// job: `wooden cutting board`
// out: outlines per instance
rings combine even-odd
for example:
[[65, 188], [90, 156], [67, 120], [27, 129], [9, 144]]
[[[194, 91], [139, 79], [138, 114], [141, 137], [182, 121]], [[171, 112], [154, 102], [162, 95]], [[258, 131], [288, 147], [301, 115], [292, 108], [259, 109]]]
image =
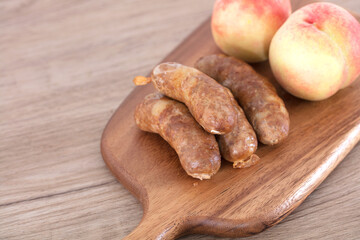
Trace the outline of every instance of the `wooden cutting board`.
[[[122, 184], [138, 198], [143, 205], [144, 215], [140, 225], [125, 239], [173, 239], [185, 234], [200, 233], [228, 237], [246, 236], [258, 233], [278, 223], [296, 208], [330, 173], [344, 158], [360, 139], [360, 80], [325, 101], [311, 102], [298, 99], [285, 92], [275, 83], [268, 62], [253, 65], [256, 70], [274, 82], [290, 113], [291, 127], [289, 136], [285, 142], [273, 147], [260, 144], [257, 153], [261, 160], [257, 165], [247, 169], [233, 169], [232, 164], [222, 160], [222, 169], [210, 180], [201, 181], [189, 177], [182, 168], [174, 150], [158, 135], [141, 131], [136, 127], [133, 117], [135, 107], [148, 94], [155, 91], [151, 85], [136, 88], [124, 101], [111, 118], [104, 131], [101, 143], [101, 149], [104, 160], [109, 168]], [[191, 67], [200, 56], [219, 52], [212, 39], [210, 29], [210, 20], [207, 20], [170, 54], [163, 61], [176, 61]], [[306, 2], [298, 1], [296, 7], [302, 6]]]

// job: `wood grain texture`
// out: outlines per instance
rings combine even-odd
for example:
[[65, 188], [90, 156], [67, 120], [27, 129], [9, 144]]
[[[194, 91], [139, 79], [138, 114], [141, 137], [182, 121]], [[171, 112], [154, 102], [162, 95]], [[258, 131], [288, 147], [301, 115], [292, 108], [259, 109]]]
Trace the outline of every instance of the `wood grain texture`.
[[[101, 1], [49, 1], [14, 0], [0, 2], [0, 47], [1, 51], [0, 62], [0, 166], [0, 239], [120, 239], [128, 234], [140, 221], [142, 214], [141, 206], [134, 197], [114, 179], [103, 163], [99, 148], [100, 137], [105, 124], [119, 104], [133, 88], [131, 80], [134, 75], [145, 74], [204, 20], [211, 14], [212, 2], [205, 0], [191, 1], [187, 0], [177, 1], [154, 0], [118, 1], [111, 0]], [[360, 147], [358, 144], [347, 157], [299, 208], [278, 225], [250, 239], [306, 239], [355, 239], [359, 236], [360, 208], [360, 162]], [[339, 1], [332, 1], [360, 14], [359, 2], [355, 0]], [[187, 236], [182, 239], [214, 239], [212, 236]]]
[[[327, 100], [319, 102], [312, 102], [300, 100], [281, 90], [278, 91], [284, 100], [290, 115], [291, 127], [289, 135], [285, 142], [274, 147], [260, 145], [256, 153], [262, 160], [256, 165], [247, 169], [233, 169], [231, 164], [223, 162], [220, 170], [211, 180], [203, 181], [195, 180], [185, 174], [173, 149], [157, 135], [144, 132], [137, 128], [133, 118], [135, 108], [149, 92], [155, 92], [151, 85], [136, 88], [125, 100], [112, 117], [104, 131], [101, 148], [104, 159], [110, 169], [123, 185], [137, 197], [143, 205], [144, 215], [140, 224], [126, 239], [173, 239], [185, 234], [202, 233], [225, 237], [236, 237], [249, 236], [263, 231], [279, 222], [295, 209], [328, 175], [344, 158], [360, 139], [360, 94], [360, 81]], [[207, 20], [164, 60], [178, 62], [192, 67], [196, 60], [202, 56], [220, 52], [211, 38], [210, 20]], [[274, 81], [268, 62], [254, 65], [258, 72]]]

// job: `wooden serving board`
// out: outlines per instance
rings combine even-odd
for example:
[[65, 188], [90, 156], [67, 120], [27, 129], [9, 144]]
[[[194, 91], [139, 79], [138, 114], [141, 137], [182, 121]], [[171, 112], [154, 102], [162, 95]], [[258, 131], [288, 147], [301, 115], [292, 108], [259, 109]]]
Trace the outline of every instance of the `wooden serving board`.
[[[233, 169], [232, 164], [224, 161], [218, 173], [210, 180], [197, 180], [188, 176], [182, 168], [174, 150], [158, 135], [141, 131], [136, 127], [133, 117], [135, 106], [148, 94], [155, 91], [151, 85], [136, 88], [119, 107], [105, 128], [101, 143], [101, 149], [104, 160], [112, 172], [125, 187], [135, 195], [143, 205], [144, 215], [140, 225], [125, 239], [172, 239], [186, 234], [199, 233], [230, 237], [246, 236], [258, 233], [278, 223], [296, 208], [330, 173], [342, 160], [360, 139], [360, 79], [328, 100], [317, 102], [311, 102], [298, 99], [288, 94], [277, 86], [279, 94], [284, 100], [290, 113], [291, 127], [289, 136], [285, 142], [275, 147], [260, 145], [257, 153], [261, 160], [257, 165], [247, 169]], [[163, 61], [176, 61], [191, 67], [200, 56], [219, 52], [212, 39], [209, 20], [207, 20], [167, 57]], [[268, 62], [253, 65], [257, 71], [274, 81]], [[298, 1], [296, 7], [306, 3]]]

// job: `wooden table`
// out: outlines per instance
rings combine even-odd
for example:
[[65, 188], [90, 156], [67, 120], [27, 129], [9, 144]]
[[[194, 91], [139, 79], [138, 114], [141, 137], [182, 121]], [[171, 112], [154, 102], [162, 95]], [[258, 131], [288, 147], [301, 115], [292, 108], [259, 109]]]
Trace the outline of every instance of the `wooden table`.
[[[210, 15], [213, 1], [203, 0], [192, 1], [140, 0], [69, 1], [54, 1], [6, 0], [0, 2], [0, 134], [0, 239], [120, 239], [129, 233], [140, 221], [142, 214], [140, 205], [123, 186], [118, 183], [105, 166], [101, 156], [99, 146], [102, 130], [114, 111], [134, 87], [131, 80], [133, 76], [145, 74], [203, 21]], [[306, 201], [280, 224], [250, 239], [357, 239], [360, 233], [360, 145], [359, 143], [329, 177], [309, 196]], [[360, 14], [359, 0], [333, 1]], [[186, 236], [181, 239], [214, 239], [212, 236]]]

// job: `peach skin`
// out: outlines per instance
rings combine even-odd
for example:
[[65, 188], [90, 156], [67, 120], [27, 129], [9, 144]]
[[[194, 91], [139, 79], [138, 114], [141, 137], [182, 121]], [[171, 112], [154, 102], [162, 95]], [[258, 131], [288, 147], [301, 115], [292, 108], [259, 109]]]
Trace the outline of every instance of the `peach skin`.
[[216, 43], [221, 50], [227, 54], [248, 62], [258, 62], [268, 60], [268, 53], [271, 40], [276, 32], [289, 16], [291, 12], [291, 5], [289, 0], [217, 0], [214, 5], [211, 26], [213, 36]]
[[306, 6], [293, 13], [275, 35], [271, 43], [269, 57], [272, 70], [276, 78], [283, 88], [297, 97], [309, 100], [323, 100], [335, 94], [338, 90], [348, 86], [360, 75], [360, 24], [351, 14], [342, 8], [334, 4], [328, 3], [314, 3]]

